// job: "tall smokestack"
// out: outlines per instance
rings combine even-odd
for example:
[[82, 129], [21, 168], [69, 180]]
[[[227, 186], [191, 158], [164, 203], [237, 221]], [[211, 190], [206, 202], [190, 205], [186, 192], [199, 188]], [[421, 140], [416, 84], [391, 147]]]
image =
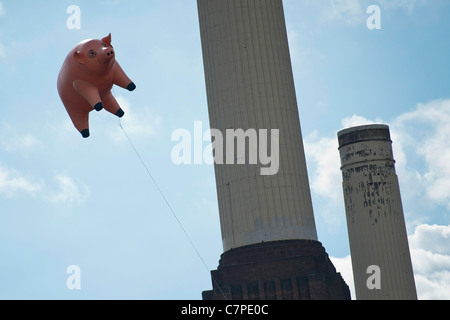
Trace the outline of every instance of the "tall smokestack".
[[357, 300], [413, 300], [417, 299], [406, 229], [398, 180], [396, 173], [389, 127], [384, 125], [367, 125], [343, 130], [338, 133], [340, 155], [342, 164], [343, 186], [350, 246], [356, 294]]
[[[318, 241], [314, 218], [292, 71], [282, 0], [198, 0], [198, 6], [206, 82], [210, 127], [219, 130], [225, 137], [225, 146], [236, 140], [226, 135], [227, 130], [242, 130], [248, 134], [247, 139], [251, 143], [256, 141], [250, 131], [259, 133], [258, 142], [259, 153], [262, 147], [272, 155], [275, 171], [267, 175], [261, 174], [266, 165], [248, 163], [249, 154], [245, 155], [245, 164], [215, 164], [216, 182], [224, 253], [221, 258], [218, 270], [212, 272], [214, 289], [203, 294], [204, 299], [343, 299], [349, 297], [348, 288], [329, 260], [324, 248]], [[267, 146], [261, 144], [261, 133], [265, 131], [271, 133]], [[252, 153], [254, 145], [245, 149]], [[270, 143], [275, 141], [279, 149]], [[241, 160], [235, 157], [235, 163]]]

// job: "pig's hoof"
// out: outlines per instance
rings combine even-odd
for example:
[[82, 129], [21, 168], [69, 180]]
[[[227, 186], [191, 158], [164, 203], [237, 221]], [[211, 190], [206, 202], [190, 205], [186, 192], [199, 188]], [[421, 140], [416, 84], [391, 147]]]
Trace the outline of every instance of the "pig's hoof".
[[127, 88], [129, 91], [134, 91], [136, 88], [136, 86], [133, 82], [129, 84]]
[[100, 103], [97, 103], [94, 107], [95, 110], [99, 112], [100, 111], [104, 108], [102, 102], [98, 102]]
[[122, 118], [124, 116], [125, 112], [120, 108], [116, 113], [115, 115], [120, 118]]
[[84, 138], [88, 138], [90, 136], [90, 132], [89, 129], [84, 129], [86, 130], [82, 130], [81, 133], [82, 137]]

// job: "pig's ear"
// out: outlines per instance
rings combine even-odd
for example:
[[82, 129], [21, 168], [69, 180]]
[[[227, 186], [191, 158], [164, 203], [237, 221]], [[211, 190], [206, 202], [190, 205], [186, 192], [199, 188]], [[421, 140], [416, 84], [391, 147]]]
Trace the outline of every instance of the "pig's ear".
[[84, 64], [83, 53], [81, 51], [77, 51], [74, 53], [74, 57], [75, 61], [79, 63], [80, 64]]
[[108, 36], [103, 38], [102, 41], [103, 42], [107, 44], [112, 47], [111, 42], [111, 32]]

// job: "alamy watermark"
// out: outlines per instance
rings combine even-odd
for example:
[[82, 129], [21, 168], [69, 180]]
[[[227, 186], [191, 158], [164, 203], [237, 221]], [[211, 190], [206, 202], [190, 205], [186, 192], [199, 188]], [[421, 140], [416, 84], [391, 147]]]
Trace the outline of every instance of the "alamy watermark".
[[[77, 5], [71, 5], [67, 7], [66, 12], [69, 16], [66, 21], [67, 28], [70, 30], [77, 30], [81, 29], [81, 8]], [[377, 5], [370, 5], [367, 9], [366, 13], [371, 15], [367, 20], [366, 25], [369, 30], [381, 30], [381, 8]]]
[[381, 268], [376, 265], [372, 265], [367, 268], [367, 274], [370, 275], [367, 280], [366, 284], [368, 289], [371, 290], [381, 290]]
[[368, 29], [371, 30], [380, 30], [381, 28], [381, 10], [379, 6], [375, 5], [372, 5], [367, 8], [367, 14], [371, 14], [371, 15], [367, 20], [366, 24]]
[[71, 265], [66, 269], [66, 273], [70, 275], [69, 276], [66, 281], [66, 285], [67, 289], [72, 290], [81, 290], [81, 269], [79, 266], [75, 265]]
[[66, 21], [66, 25], [69, 30], [81, 29], [81, 10], [79, 6], [77, 5], [71, 5], [67, 8], [66, 13], [70, 15], [67, 19]]
[[[209, 129], [203, 132], [203, 126], [202, 121], [194, 121], [194, 133], [192, 137], [190, 130], [184, 129], [178, 129], [174, 131], [171, 137], [172, 142], [179, 142], [173, 148], [171, 154], [172, 162], [177, 165], [202, 164], [211, 164], [224, 165], [222, 164], [252, 165], [261, 164], [260, 174], [264, 176], [276, 175], [278, 173], [280, 160], [279, 151], [279, 141], [280, 129], [270, 129], [270, 144], [269, 141], [269, 130], [265, 129], [228, 129], [223, 132], [217, 129]], [[209, 144], [204, 146], [205, 142]]]

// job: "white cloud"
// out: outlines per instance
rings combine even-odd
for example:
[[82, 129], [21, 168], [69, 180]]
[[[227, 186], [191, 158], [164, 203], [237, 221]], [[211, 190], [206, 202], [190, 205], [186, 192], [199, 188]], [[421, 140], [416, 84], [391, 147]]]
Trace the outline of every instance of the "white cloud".
[[88, 197], [90, 192], [88, 186], [81, 183], [77, 183], [71, 178], [67, 176], [59, 175], [54, 178], [57, 180], [59, 187], [59, 191], [51, 192], [48, 198], [51, 203], [55, 205], [78, 205], [84, 202]]
[[5, 150], [9, 152], [22, 151], [27, 151], [35, 147], [40, 145], [41, 143], [37, 138], [30, 134], [25, 134], [23, 135], [16, 135], [9, 137], [2, 136], [0, 143], [4, 149]]
[[330, 257], [330, 259], [335, 267], [337, 272], [341, 273], [342, 276], [344, 280], [349, 287], [351, 293], [351, 297], [354, 301], [356, 298], [354, 282], [352, 266], [351, 260], [351, 256], [349, 255], [343, 258]]
[[367, 19], [365, 13], [365, 9], [363, 5], [360, 0], [324, 0], [320, 1], [314, 0], [310, 0], [306, 2], [306, 4], [315, 8], [319, 9], [319, 16], [322, 21], [337, 22], [343, 22], [350, 25], [361, 23]]
[[[430, 225], [423, 224], [416, 227], [414, 234], [409, 237], [409, 241], [417, 293], [419, 300], [450, 300], [450, 226]], [[351, 256], [343, 258], [330, 257], [337, 271], [341, 273], [344, 279], [349, 286], [352, 294], [352, 299], [356, 298], [355, 293], [353, 275], [352, 271]]]
[[[146, 138], [155, 134], [158, 130], [161, 124], [162, 120], [160, 116], [154, 114], [147, 108], [143, 108], [138, 111], [131, 107], [131, 103], [122, 96], [117, 96], [116, 99], [121, 107], [125, 111], [125, 116], [121, 120], [116, 123], [120, 124], [121, 123], [126, 132], [134, 137]], [[118, 131], [119, 130], [115, 130], [110, 132], [110, 136], [115, 140], [120, 141], [124, 140], [124, 136], [123, 133]]]
[[[421, 170], [415, 169], [411, 169], [407, 179], [416, 183], [418, 191], [425, 196], [426, 200], [434, 204], [446, 205], [450, 210], [450, 166], [450, 126], [450, 100], [436, 100], [428, 103], [420, 104], [412, 111], [401, 115], [393, 121], [392, 126], [395, 131], [396, 144], [400, 146], [402, 153], [408, 152], [409, 157], [414, 157], [424, 163], [425, 169]], [[408, 165], [406, 156], [404, 160], [404, 165]]]
[[392, 10], [396, 9], [403, 10], [410, 13], [419, 6], [430, 5], [438, 1], [420, 0], [319, 0], [321, 1], [314, 0], [310, 0], [305, 2], [310, 7], [318, 9], [318, 16], [320, 20], [326, 22], [343, 23], [347, 25], [356, 25], [365, 23], [370, 15], [367, 12], [367, 8], [371, 5], [376, 5], [380, 6], [383, 14], [383, 10]]
[[302, 52], [302, 50], [297, 50], [300, 48], [298, 42], [298, 34], [288, 23], [287, 26], [287, 34], [289, 41], [291, 58], [296, 64], [299, 59], [299, 56]]
[[383, 120], [378, 118], [374, 121], [365, 118], [365, 117], [357, 115], [353, 115], [352, 117], [347, 117], [345, 118], [341, 121], [342, 125], [342, 129], [350, 128], [352, 127], [365, 125], [374, 124], [380, 124], [384, 123]]
[[[306, 159], [308, 163], [308, 173], [310, 177], [310, 182], [313, 199], [317, 196], [321, 199], [316, 205], [316, 212], [320, 212], [320, 214], [325, 220], [330, 227], [329, 232], [333, 232], [334, 227], [339, 224], [344, 222], [342, 213], [343, 208], [343, 194], [340, 188], [342, 179], [340, 168], [340, 160], [338, 150], [338, 143], [336, 138], [323, 137], [319, 137], [316, 131], [305, 138], [304, 142]], [[335, 209], [342, 206], [342, 210]]]
[[7, 168], [0, 164], [0, 195], [3, 195], [7, 197], [11, 197], [15, 196], [20, 193], [23, 193], [33, 195], [39, 190], [42, 189], [40, 185], [26, 178], [17, 171], [16, 170]]
[[360, 0], [333, 0], [329, 2], [329, 7], [326, 11], [327, 17], [329, 20], [336, 21], [343, 21], [349, 24], [355, 24], [360, 23], [366, 19], [365, 12]]
[[333, 202], [334, 204], [339, 202], [343, 199], [336, 195], [336, 185], [341, 185], [340, 159], [339, 159], [337, 138], [319, 137], [316, 131], [305, 138], [305, 152], [309, 161], [315, 164], [312, 166], [313, 170], [309, 172], [313, 177], [311, 184], [314, 191], [321, 196], [327, 198]]
[[450, 271], [443, 271], [441, 272], [437, 272], [431, 275], [426, 276], [422, 275], [415, 275], [416, 286], [418, 289], [418, 296], [419, 300], [450, 300], [450, 294], [449, 296], [450, 288]]
[[409, 240], [418, 296], [422, 300], [450, 300], [450, 226], [428, 225], [418, 225], [413, 235], [409, 236]]
[[6, 57], [6, 53], [4, 45], [0, 42], [0, 59], [5, 59]]
[[90, 193], [89, 191], [89, 187], [80, 182], [76, 182], [71, 178], [67, 176], [61, 175], [56, 176], [55, 179], [58, 183], [58, 187], [54, 189], [43, 183], [32, 182], [34, 179], [28, 178], [16, 170], [3, 166], [0, 162], [0, 196], [11, 198], [18, 196], [22, 194], [38, 199], [39, 198], [49, 202], [54, 205], [80, 205], [87, 199]]
[[106, 4], [109, 5], [117, 5], [122, 1], [120, 0], [108, 0], [103, 2]]
[[413, 9], [414, 9], [418, 6], [421, 6], [430, 3], [428, 0], [377, 0], [378, 3], [385, 8], [390, 9], [398, 9], [396, 8], [407, 10], [407, 12], [411, 13]]
[[171, 77], [175, 77], [179, 78], [181, 74], [182, 75], [192, 75], [194, 71], [192, 67], [192, 61], [188, 59], [187, 52], [177, 48], [173, 48], [153, 47], [150, 53], [150, 60], [156, 63], [159, 67], [164, 69], [166, 76]]
[[[36, 198], [40, 198], [55, 205], [65, 204], [70, 205], [80, 204], [86, 199], [89, 194], [89, 188], [81, 183], [75, 183], [70, 177], [59, 175], [54, 178], [58, 183], [58, 189], [55, 191], [50, 187], [44, 183], [37, 183], [32, 181], [36, 178], [28, 178], [15, 169], [7, 168], [0, 163], [0, 196], [14, 197], [20, 194], [25, 194]], [[11, 152], [26, 152], [42, 144], [41, 142], [31, 134], [24, 134], [18, 133], [14, 127], [6, 124], [2, 124], [0, 132], [0, 146], [4, 151]]]
[[411, 246], [415, 248], [420, 248], [425, 250], [432, 251], [435, 253], [450, 256], [450, 226], [430, 225], [423, 224], [416, 227], [414, 234], [409, 237], [409, 241]]
[[42, 144], [33, 134], [19, 132], [17, 128], [3, 122], [0, 127], [0, 147], [4, 150], [8, 152], [25, 152], [29, 151], [38, 146]]
[[[4, 46], [0, 40], [0, 59], [2, 60], [6, 58], [6, 51]], [[6, 15], [6, 11], [3, 5], [3, 2], [0, 2], [0, 18]]]

